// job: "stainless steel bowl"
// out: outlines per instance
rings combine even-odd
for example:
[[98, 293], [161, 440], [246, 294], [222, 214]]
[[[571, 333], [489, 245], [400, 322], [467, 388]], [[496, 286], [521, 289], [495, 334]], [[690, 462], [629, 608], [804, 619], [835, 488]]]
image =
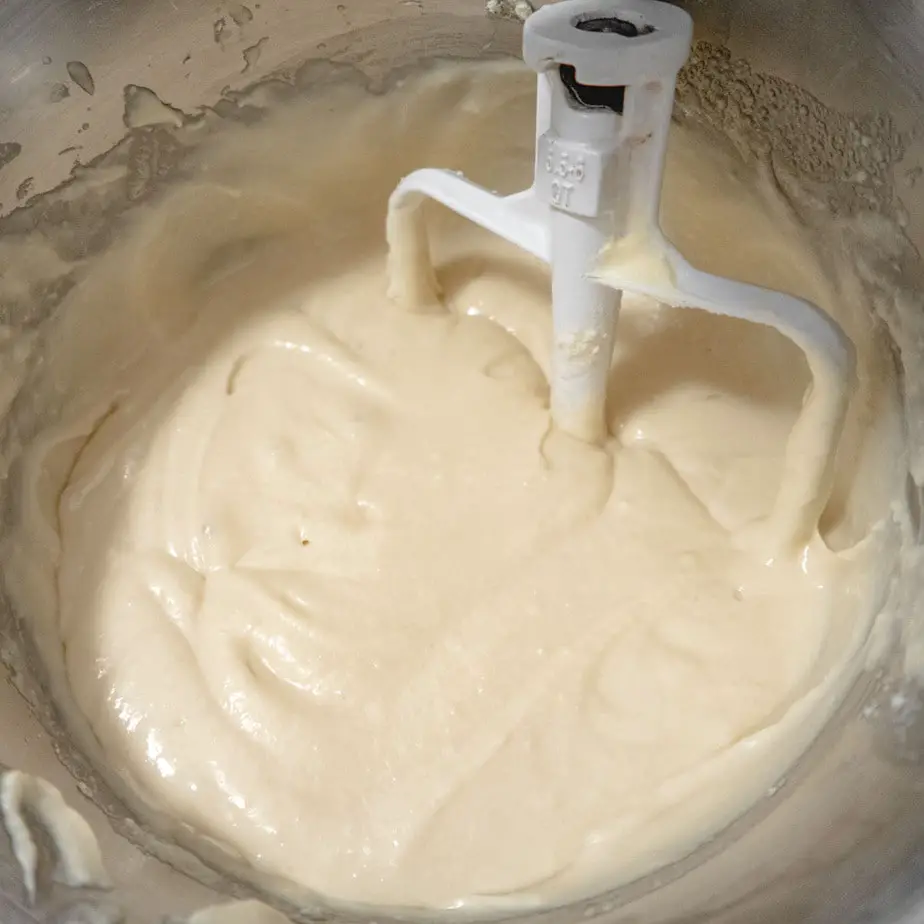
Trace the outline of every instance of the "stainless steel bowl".
[[[5, 0], [0, 9], [0, 250], [7, 235], [45, 232], [75, 265], [106, 245], [114, 218], [173, 171], [177, 158], [165, 125], [125, 125], [126, 103], [141, 94], [188, 114], [238, 106], [236, 91], [276, 71], [295, 81], [316, 79], [332, 63], [358, 68], [375, 81], [402, 64], [424, 57], [518, 54], [519, 26], [506, 0], [488, 17], [480, 0], [213, 0]], [[685, 861], [608, 896], [523, 917], [533, 922], [569, 922], [592, 918], [620, 924], [910, 924], [924, 921], [924, 701], [918, 685], [904, 678], [900, 638], [886, 664], [865, 677], [828, 730], [780, 788], [721, 836]], [[804, 157], [809, 169], [827, 169], [838, 183], [855, 185], [858, 206], [890, 210], [919, 251], [924, 243], [924, 7], [916, 0], [688, 0], [700, 43], [677, 100], [721, 132], [722, 114], [710, 92], [752, 107], [750, 127], [764, 142], [766, 158]], [[156, 859], [137, 846], [145, 841], [116, 799], [91, 786], [78, 758], [61, 746], [60, 730], [34, 679], [8, 667], [0, 692], [0, 763], [49, 778], [89, 820], [100, 840], [116, 889], [105, 895], [49, 885], [32, 908], [25, 903], [20, 870], [0, 833], [0, 920], [9, 924], [37, 921], [154, 922], [184, 918], [198, 907], [252, 894], [248, 886], [230, 881], [179, 850]], [[803, 125], [784, 119], [779, 100], [797, 98], [802, 118], [848, 128], [857, 145], [846, 152], [833, 136], [830, 151], [800, 146]], [[0, 620], [3, 660], [14, 665], [19, 633], [7, 613]], [[349, 918], [333, 910], [282, 908], [303, 920]], [[115, 163], [124, 169], [124, 182], [94, 184]], [[67, 279], [39, 294], [47, 304], [61, 295]], [[21, 313], [27, 305], [0, 303], [0, 313]], [[919, 488], [908, 481], [913, 506], [920, 510]], [[924, 607], [908, 599], [909, 619]], [[48, 198], [42, 193], [70, 182]]]

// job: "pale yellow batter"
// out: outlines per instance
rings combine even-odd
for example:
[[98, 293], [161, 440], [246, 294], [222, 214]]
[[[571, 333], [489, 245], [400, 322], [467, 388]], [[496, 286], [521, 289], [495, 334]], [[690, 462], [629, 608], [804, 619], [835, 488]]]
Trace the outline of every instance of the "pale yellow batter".
[[58, 700], [87, 750], [156, 825], [188, 839], [203, 834], [262, 871], [340, 900], [423, 906], [557, 901], [625, 881], [684, 854], [753, 804], [805, 749], [861, 667], [865, 642], [888, 585], [897, 540], [889, 509], [900, 490], [900, 429], [889, 363], [848, 275], [828, 283], [807, 237], [784, 209], [756, 191], [743, 166], [678, 129], [668, 170], [665, 229], [691, 260], [709, 270], [801, 294], [832, 310], [858, 345], [860, 378], [822, 531], [794, 556], [767, 560], [737, 537], [771, 508], [784, 446], [810, 381], [800, 352], [772, 330], [625, 297], [612, 380], [612, 440], [600, 450], [552, 432], [547, 412], [548, 282], [544, 268], [464, 223], [433, 210], [435, 253], [448, 311], [412, 314], [388, 302], [384, 274], [384, 203], [399, 176], [423, 164], [460, 168], [493, 188], [518, 188], [531, 170], [533, 77], [510, 65], [478, 65], [413, 78], [382, 99], [346, 85], [202, 145], [193, 179], [145, 208], [114, 253], [93, 269], [46, 331], [43, 363], [31, 371], [29, 407], [20, 406], [20, 501], [6, 584], [31, 624]]

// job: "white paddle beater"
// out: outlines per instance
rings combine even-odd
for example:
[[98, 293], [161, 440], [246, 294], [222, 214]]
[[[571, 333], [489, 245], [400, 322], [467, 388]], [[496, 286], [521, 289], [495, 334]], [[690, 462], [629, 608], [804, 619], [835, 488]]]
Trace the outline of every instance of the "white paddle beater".
[[[390, 296], [411, 308], [439, 301], [440, 292], [430, 258], [422, 201], [432, 199], [550, 264], [554, 343], [550, 367], [551, 414], [555, 426], [581, 440], [600, 443], [607, 435], [606, 396], [617, 318], [623, 289], [666, 303], [750, 321], [777, 329], [804, 351], [814, 382], [788, 444], [776, 510], [777, 525], [792, 539], [814, 527], [830, 492], [835, 454], [854, 378], [854, 347], [839, 326], [817, 306], [800, 298], [702, 272], [692, 267], [664, 237], [659, 226], [661, 188], [677, 73], [690, 53], [693, 23], [684, 11], [660, 0], [563, 0], [540, 9], [524, 23], [523, 60], [538, 73], [535, 174], [531, 188], [505, 198], [473, 184], [457, 173], [438, 169], [419, 169], [402, 180], [390, 198], [387, 224]], [[605, 257], [605, 284], [598, 267]]]

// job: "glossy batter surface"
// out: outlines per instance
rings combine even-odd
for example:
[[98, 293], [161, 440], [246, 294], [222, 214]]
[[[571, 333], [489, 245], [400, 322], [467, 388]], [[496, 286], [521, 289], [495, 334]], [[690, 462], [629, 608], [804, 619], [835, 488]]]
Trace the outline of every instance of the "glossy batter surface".
[[[861, 379], [826, 531], [792, 556], [767, 560], [738, 534], [772, 507], [784, 446], [809, 382], [802, 354], [773, 331], [625, 297], [612, 383], [612, 439], [602, 448], [580, 444], [550, 430], [545, 375], [550, 334], [546, 270], [465, 224], [432, 214], [445, 311], [407, 313], [385, 297], [384, 203], [396, 180], [412, 166], [444, 162], [514, 187], [531, 166], [531, 77], [492, 64], [416, 77], [380, 100], [348, 87], [205, 147], [197, 179], [147, 207], [115, 257], [88, 277], [56, 330], [49, 336], [47, 393], [68, 394], [55, 420], [37, 429], [25, 455], [11, 592], [37, 615], [34, 631], [65, 709], [107, 768], [155, 819], [167, 817], [226, 846], [260, 870], [345, 901], [431, 906], [552, 901], [629, 879], [686, 852], [753, 803], [805, 748], [855, 674], [889, 567], [890, 531], [882, 525], [896, 484], [877, 454], [894, 448], [893, 396], [874, 342], [859, 342]], [[703, 144], [678, 131], [668, 175], [667, 227], [683, 250], [704, 267], [835, 304], [807, 242]], [[104, 332], [85, 326], [97, 305], [121, 314]], [[312, 136], [338, 139], [311, 147], [292, 120], [310, 120]], [[864, 334], [848, 304], [842, 322], [854, 338]]]

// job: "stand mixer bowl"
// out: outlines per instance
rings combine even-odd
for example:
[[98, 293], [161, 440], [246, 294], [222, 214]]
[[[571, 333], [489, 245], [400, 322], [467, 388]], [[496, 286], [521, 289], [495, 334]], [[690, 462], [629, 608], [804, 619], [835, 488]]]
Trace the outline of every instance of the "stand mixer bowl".
[[[394, 70], [428, 57], [478, 58], [519, 55], [523, 3], [473, 0], [317, 0], [202, 3], [198, 0], [6, 0], [0, 17], [0, 237], [54, 224], [77, 262], [105, 248], [117, 216], [171, 175], [179, 159], [169, 129], [207, 106], [248, 118], [239, 90], [276, 73], [305, 86], [330, 79], [341, 68], [359, 69], [374, 85]], [[615, 892], [569, 906], [504, 915], [549, 924], [595, 919], [612, 924], [909, 924], [924, 919], [924, 693], [904, 676], [902, 639], [895, 639], [893, 653], [862, 679], [827, 730], [777, 790], [695, 855]], [[782, 156], [812, 118], [847, 127], [848, 149], [836, 137], [806, 167], [820, 174], [833, 163], [862, 198], [868, 193], [887, 205], [920, 253], [924, 236], [924, 14], [912, 0], [688, 0], [696, 28], [694, 55], [678, 94], [679, 109], [694, 101], [708, 109], [716, 96], [753, 108], [747, 115], [766, 140], [766, 157]], [[24, 901], [22, 872], [4, 835], [0, 835], [0, 919], [7, 924], [60, 921], [183, 922], [199, 908], [256, 895], [244, 882], [232, 881], [179, 848], [156, 859], [140, 847], [145, 838], [118, 800], [85, 781], [89, 772], [67, 748], [53, 710], [43, 701], [37, 680], [20, 672], [18, 630], [9, 612], [0, 614], [4, 681], [0, 685], [0, 764], [46, 777], [88, 819], [98, 837], [115, 889], [105, 894], [55, 887], [33, 908]], [[94, 164], [121, 141], [129, 173], [118, 202], [94, 200], [91, 188], [43, 207], [42, 195]], [[279, 908], [297, 920], [360, 920], [357, 914], [322, 908], [300, 910], [283, 902]], [[773, 106], [781, 94], [798, 96], [805, 125], [787, 123]], [[909, 478], [910, 507], [920, 510], [919, 487]], [[399, 919], [431, 920], [437, 915], [408, 912]], [[365, 920], [385, 924], [390, 915], [371, 911]], [[910, 602], [911, 617], [921, 618], [924, 601]], [[722, 131], [720, 109], [713, 107], [712, 129]]]

